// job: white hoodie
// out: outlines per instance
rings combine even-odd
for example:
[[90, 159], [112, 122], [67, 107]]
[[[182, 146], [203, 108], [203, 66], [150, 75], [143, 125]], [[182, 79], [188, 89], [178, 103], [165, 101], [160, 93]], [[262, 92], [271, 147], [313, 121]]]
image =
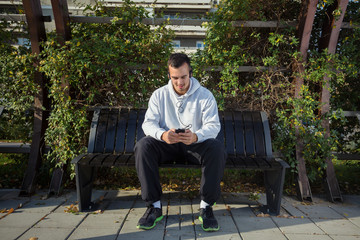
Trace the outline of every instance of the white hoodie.
[[220, 130], [220, 125], [216, 100], [210, 91], [200, 85], [200, 84], [195, 78], [191, 77], [189, 90], [185, 94], [180, 96], [174, 91], [171, 80], [169, 80], [168, 84], [154, 91], [149, 101], [148, 107], [142, 127], [145, 135], [153, 137], [161, 141], [162, 134], [170, 129], [187, 128], [197, 135], [199, 143], [208, 139], [216, 137]]

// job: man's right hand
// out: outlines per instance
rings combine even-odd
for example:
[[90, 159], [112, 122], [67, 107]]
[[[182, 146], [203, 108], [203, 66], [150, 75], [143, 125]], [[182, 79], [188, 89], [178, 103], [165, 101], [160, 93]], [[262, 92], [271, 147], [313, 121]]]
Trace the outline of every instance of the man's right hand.
[[171, 129], [167, 131], [162, 134], [161, 139], [164, 141], [169, 144], [174, 144], [180, 142], [180, 139], [179, 134], [175, 133], [175, 129]]

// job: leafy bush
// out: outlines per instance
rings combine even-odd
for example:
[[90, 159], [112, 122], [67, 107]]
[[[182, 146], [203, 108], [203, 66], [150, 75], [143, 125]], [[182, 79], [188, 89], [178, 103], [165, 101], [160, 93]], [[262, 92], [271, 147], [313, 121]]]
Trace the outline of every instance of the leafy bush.
[[[300, 6], [298, 2], [287, 0], [273, 1], [246, 1], [226, 0], [219, 3], [217, 11], [209, 14], [209, 23], [205, 24], [207, 31], [204, 50], [197, 52], [194, 57], [196, 63], [194, 72], [203, 82], [207, 86], [212, 89], [219, 102], [220, 108], [232, 108], [273, 110], [281, 99], [287, 94], [290, 86], [289, 72], [292, 61], [292, 55], [296, 50], [298, 42], [294, 36], [295, 28], [247, 28], [235, 26], [232, 21], [256, 20], [261, 21], [283, 21], [296, 20]], [[270, 67], [265, 71], [258, 71], [254, 73], [245, 73], [238, 70], [240, 66], [261, 66]], [[221, 72], [204, 70], [210, 66], [222, 67]], [[289, 71], [283, 71], [285, 67]]]
[[[51, 101], [51, 111], [49, 119], [49, 125], [46, 131], [46, 142], [52, 150], [47, 158], [57, 161], [61, 165], [72, 159], [81, 152], [85, 151], [88, 122], [88, 111], [91, 106], [99, 105], [144, 107], [153, 90], [167, 83], [166, 72], [166, 61], [172, 50], [173, 31], [167, 29], [165, 24], [153, 27], [141, 23], [141, 19], [148, 17], [148, 12], [142, 7], [136, 7], [131, 1], [127, 0], [117, 8], [106, 8], [99, 2], [91, 6], [87, 6], [83, 12], [88, 16], [111, 16], [114, 20], [109, 24], [83, 23], [71, 23], [72, 38], [61, 47], [57, 42], [57, 37], [55, 33], [49, 34], [48, 39], [43, 45], [44, 49], [39, 57], [26, 52], [20, 52], [12, 47], [9, 55], [4, 54], [0, 60], [3, 66], [1, 82], [3, 95], [9, 106], [19, 108], [23, 111], [28, 109], [32, 106], [34, 93], [38, 90], [38, 86], [34, 84], [33, 75], [35, 70], [44, 74], [49, 80], [48, 90]], [[33, 66], [33, 61], [39, 61], [39, 66], [36, 70]]]
[[5, 106], [7, 110], [0, 116], [0, 139], [5, 140], [20, 140], [25, 141], [31, 139], [32, 121], [33, 119], [29, 110], [33, 105], [34, 99], [34, 95], [37, 91], [37, 85], [33, 82], [31, 77], [35, 70], [33, 63], [34, 58], [30, 53], [28, 46], [14, 47], [12, 44], [16, 43], [19, 30], [21, 30], [23, 35], [27, 36], [26, 30], [23, 30], [24, 22], [16, 23], [9, 21], [0, 21], [0, 77], [0, 105]]
[[329, 158], [333, 158], [332, 153], [337, 150], [337, 142], [338, 144], [336, 133], [333, 129], [329, 137], [326, 136], [326, 130], [322, 124], [324, 119], [341, 119], [341, 112], [337, 113], [320, 115], [316, 113], [321, 104], [310, 91], [308, 87], [304, 85], [301, 90], [300, 94], [301, 98], [289, 98], [287, 101], [287, 107], [283, 109], [278, 109], [276, 114], [277, 118], [276, 124], [274, 124], [275, 136], [273, 144], [274, 144], [275, 150], [280, 151], [289, 164], [292, 173], [297, 173], [297, 168], [298, 160], [296, 159], [295, 150], [296, 146], [301, 141], [304, 147], [303, 152], [303, 156], [307, 165], [307, 174], [310, 181], [314, 181], [319, 176], [323, 176], [326, 166], [325, 159]]

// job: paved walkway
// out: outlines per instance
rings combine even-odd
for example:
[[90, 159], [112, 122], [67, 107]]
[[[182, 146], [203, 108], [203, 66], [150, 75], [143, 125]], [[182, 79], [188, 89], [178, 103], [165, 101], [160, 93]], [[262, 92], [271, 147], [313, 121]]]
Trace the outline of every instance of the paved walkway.
[[44, 199], [45, 192], [40, 192], [30, 198], [18, 198], [18, 190], [0, 190], [0, 239], [4, 240], [11, 239], [42, 239], [46, 240], [67, 239], [90, 239], [94, 240], [111, 239], [119, 239], [134, 240], [141, 239], [154, 240], [163, 239], [167, 240], [202, 239], [211, 240], [246, 239], [295, 239], [308, 240], [317, 239], [321, 240], [332, 239], [336, 240], [345, 239], [360, 239], [360, 196], [344, 196], [344, 202], [332, 204], [320, 197], [314, 198], [314, 202], [310, 204], [302, 203], [290, 197], [283, 197], [281, 214], [277, 216], [267, 216], [258, 212], [259, 203], [263, 202], [263, 197], [257, 202], [250, 201], [246, 193], [237, 194], [229, 193], [223, 193], [221, 199], [214, 208], [214, 212], [219, 222], [221, 229], [217, 232], [209, 233], [202, 231], [198, 217], [199, 199], [189, 201], [184, 193], [177, 193], [169, 192], [163, 195], [163, 212], [166, 216], [154, 229], [147, 231], [136, 229], [136, 223], [145, 210], [144, 205], [137, 191], [94, 191], [94, 199], [100, 199], [101, 211], [86, 213], [69, 213], [76, 204], [76, 195], [75, 191], [68, 192], [59, 197]]

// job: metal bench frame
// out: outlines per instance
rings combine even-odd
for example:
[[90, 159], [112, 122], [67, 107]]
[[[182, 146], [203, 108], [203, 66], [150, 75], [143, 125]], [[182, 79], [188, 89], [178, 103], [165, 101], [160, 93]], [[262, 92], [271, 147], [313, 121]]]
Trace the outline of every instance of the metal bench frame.
[[[126, 166], [135, 167], [135, 162], [133, 149], [137, 140], [141, 139], [144, 135], [141, 126], [144, 119], [145, 110], [109, 108], [99, 108], [94, 110], [89, 137], [88, 152], [80, 155], [73, 159], [72, 163], [75, 164], [77, 195], [79, 203], [79, 211], [93, 210], [94, 205], [91, 201], [92, 189], [97, 167]], [[226, 166], [228, 168], [260, 170], [264, 171], [264, 178], [267, 203], [262, 210], [268, 213], [279, 215], [280, 211], [281, 200], [283, 189], [285, 174], [285, 170], [290, 167], [285, 161], [273, 157], [272, 150], [269, 122], [265, 112], [255, 111], [225, 111], [219, 112], [222, 128], [216, 139], [223, 141], [228, 155]], [[159, 167], [200, 167], [200, 165], [183, 164], [163, 164]]]

